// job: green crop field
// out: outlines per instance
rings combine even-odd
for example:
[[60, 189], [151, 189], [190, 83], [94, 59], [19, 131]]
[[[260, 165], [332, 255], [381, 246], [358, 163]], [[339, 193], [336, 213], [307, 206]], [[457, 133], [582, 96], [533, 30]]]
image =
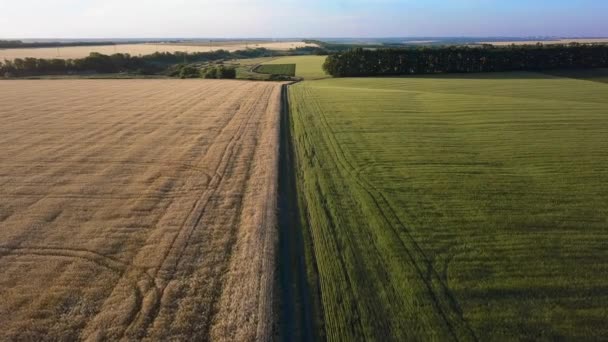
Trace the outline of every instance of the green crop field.
[[314, 265], [307, 265], [312, 279], [318, 279], [318, 291], [312, 295], [321, 305], [327, 340], [441, 340], [599, 340], [608, 337], [608, 115], [608, 84], [532, 73], [439, 76], [438, 77], [329, 79], [303, 82], [289, 88], [291, 130], [296, 160], [295, 173], [305, 238]]
[[323, 72], [322, 66], [327, 56], [290, 56], [288, 57], [281, 57], [265, 63], [261, 66], [279, 64], [296, 64], [296, 76], [301, 77], [308, 80], [326, 78], [331, 77]]
[[265, 74], [284, 75], [291, 76], [295, 76], [296, 72], [296, 64], [269, 64], [267, 65], [260, 65], [255, 68], [255, 72]]

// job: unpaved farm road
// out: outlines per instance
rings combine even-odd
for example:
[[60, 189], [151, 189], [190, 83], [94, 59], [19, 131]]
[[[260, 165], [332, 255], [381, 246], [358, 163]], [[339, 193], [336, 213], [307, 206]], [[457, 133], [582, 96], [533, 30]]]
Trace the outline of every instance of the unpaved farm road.
[[0, 340], [80, 339], [219, 340], [266, 340], [272, 335], [276, 236], [275, 225], [280, 97], [281, 84], [232, 81], [186, 80], [72, 80], [64, 81], [0, 81], [0, 317]]

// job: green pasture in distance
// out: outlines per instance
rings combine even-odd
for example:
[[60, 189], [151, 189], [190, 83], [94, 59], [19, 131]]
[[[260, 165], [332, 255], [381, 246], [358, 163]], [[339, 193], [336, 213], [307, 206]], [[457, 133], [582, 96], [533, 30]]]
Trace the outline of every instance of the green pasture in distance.
[[324, 78], [331, 77], [323, 72], [322, 66], [327, 56], [314, 56], [295, 56], [281, 57], [268, 62], [263, 63], [262, 66], [278, 64], [295, 64], [296, 68], [295, 75], [302, 78], [311, 80], [312, 79], [319, 79]]
[[255, 68], [255, 72], [266, 74], [281, 75], [291, 76], [295, 76], [296, 72], [296, 64], [268, 64], [266, 65], [260, 65]]

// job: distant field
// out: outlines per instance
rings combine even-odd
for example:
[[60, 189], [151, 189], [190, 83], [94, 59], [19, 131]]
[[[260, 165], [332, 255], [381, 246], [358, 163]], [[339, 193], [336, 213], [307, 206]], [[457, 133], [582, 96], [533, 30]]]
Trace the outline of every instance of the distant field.
[[290, 56], [288, 57], [281, 57], [265, 63], [262, 65], [287, 64], [296, 64], [296, 76], [301, 77], [305, 79], [319, 79], [329, 77], [331, 77], [323, 72], [322, 66], [327, 56]]
[[206, 80], [59, 80], [51, 81], [0, 81], [0, 232], [0, 340], [185, 340], [268, 341], [274, 336], [274, 294], [279, 110], [280, 90], [279, 83]]
[[309, 272], [317, 272], [326, 333], [328, 340], [425, 341], [468, 340], [491, 341], [516, 340], [603, 340], [608, 336], [608, 199], [608, 84], [529, 73], [438, 76], [434, 77], [337, 79], [303, 82], [290, 87], [291, 121], [296, 160], [295, 169], [307, 244], [315, 254]]
[[272, 59], [272, 57], [261, 57], [259, 58], [254, 58], [238, 59], [223, 61], [224, 65], [229, 66], [235, 67], [237, 72], [237, 79], [260, 80], [266, 80], [270, 78], [270, 74], [263, 74], [257, 73], [251, 70], [260, 64]]
[[295, 76], [296, 72], [296, 64], [268, 64], [264, 65], [260, 65], [254, 70], [259, 73], [268, 74], [280, 75]]
[[298, 47], [311, 46], [316, 46], [313, 44], [308, 44], [300, 41], [286, 42], [228, 42], [230, 41], [207, 44], [132, 44], [93, 46], [84, 46], [52, 48], [1, 49], [0, 50], [0, 60], [31, 57], [38, 58], [51, 58], [72, 59], [86, 57], [92, 52], [96, 52], [108, 55], [116, 53], [128, 53], [132, 55], [144, 55], [151, 54], [155, 52], [205, 52], [223, 49], [231, 51], [242, 50], [249, 48], [259, 48], [261, 47], [274, 50], [287, 50]]
[[608, 38], [592, 38], [590, 39], [561, 39], [557, 40], [535, 41], [496, 41], [480, 42], [480, 44], [490, 44], [499, 46], [504, 45], [531, 45], [539, 43], [544, 44], [557, 44], [580, 43], [608, 43]]

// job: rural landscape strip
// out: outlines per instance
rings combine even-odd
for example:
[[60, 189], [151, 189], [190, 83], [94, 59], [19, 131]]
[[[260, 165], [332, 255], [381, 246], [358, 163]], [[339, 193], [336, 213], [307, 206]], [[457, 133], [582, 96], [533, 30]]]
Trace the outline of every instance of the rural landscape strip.
[[605, 70], [438, 75], [403, 78], [357, 78], [323, 79], [322, 56], [288, 56], [261, 65], [271, 72], [292, 72], [305, 81], [294, 84], [232, 81], [8, 81], [0, 84], [0, 102], [9, 104], [0, 111], [0, 142], [8, 147], [1, 151], [0, 264], [6, 273], [0, 285], [8, 294], [0, 306], [0, 339], [162, 339], [328, 341], [355, 340], [440, 340], [471, 341], [518, 337], [526, 339], [580, 339], [605, 336], [605, 285], [592, 276], [605, 273], [605, 172], [606, 135], [608, 131]]

